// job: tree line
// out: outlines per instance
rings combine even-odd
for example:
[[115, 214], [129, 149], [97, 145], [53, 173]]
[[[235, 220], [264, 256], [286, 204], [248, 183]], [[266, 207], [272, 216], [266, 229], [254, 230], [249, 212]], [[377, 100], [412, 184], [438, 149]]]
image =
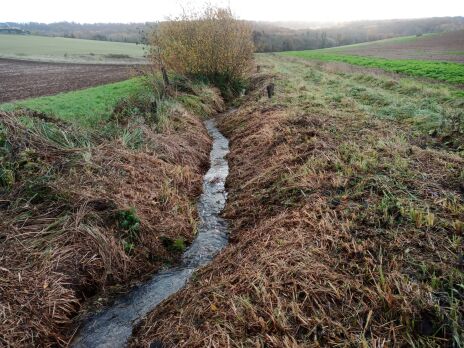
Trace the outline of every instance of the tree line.
[[[464, 29], [464, 17], [439, 17], [435, 18], [391, 20], [363, 21], [351, 22], [314, 29], [292, 29], [285, 27], [285, 23], [250, 22], [253, 29], [253, 41], [257, 52], [271, 52], [325, 48], [409, 35], [420, 35], [426, 33], [433, 33]], [[56, 36], [107, 41], [114, 41], [140, 43], [145, 41], [146, 34], [150, 33], [156, 25], [155, 23], [107, 23], [85, 24], [70, 22], [61, 22], [48, 24], [40, 23], [0, 23], [0, 28], [9, 26], [22, 29], [36, 35]], [[298, 26], [303, 27], [303, 23]]]
[[436, 33], [464, 29], [464, 17], [443, 17], [441, 18], [411, 19], [399, 20], [365, 21], [352, 22], [319, 29], [305, 29], [293, 30], [281, 27], [272, 26], [271, 24], [265, 24], [258, 22], [254, 23], [254, 30], [253, 37], [256, 48], [258, 52], [272, 52], [298, 50], [318, 49], [353, 44], [384, 39], [401, 36], [420, 35], [427, 33]]

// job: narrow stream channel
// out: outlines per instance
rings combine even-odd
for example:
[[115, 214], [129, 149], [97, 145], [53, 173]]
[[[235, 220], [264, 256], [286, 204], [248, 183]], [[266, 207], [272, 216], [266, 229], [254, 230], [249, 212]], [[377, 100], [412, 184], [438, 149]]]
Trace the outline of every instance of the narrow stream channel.
[[210, 168], [203, 178], [203, 192], [198, 201], [197, 209], [200, 220], [197, 237], [183, 255], [181, 265], [161, 271], [150, 280], [134, 289], [126, 295], [119, 299], [110, 307], [101, 311], [89, 319], [80, 330], [71, 346], [76, 347], [125, 347], [131, 335], [133, 327], [139, 323], [145, 315], [156, 307], [159, 303], [185, 286], [195, 270], [211, 261], [216, 254], [228, 243], [228, 230], [226, 221], [219, 216], [225, 205], [227, 196], [225, 189], [225, 183], [229, 170], [228, 163], [225, 157], [229, 151], [228, 140], [218, 130], [214, 120], [206, 120], [205, 125], [213, 141], [213, 145], [210, 155]]

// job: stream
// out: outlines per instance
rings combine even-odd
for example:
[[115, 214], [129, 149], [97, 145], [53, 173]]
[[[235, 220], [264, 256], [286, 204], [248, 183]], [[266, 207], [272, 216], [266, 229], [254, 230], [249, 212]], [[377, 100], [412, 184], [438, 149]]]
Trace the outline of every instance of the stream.
[[228, 139], [221, 134], [216, 126], [215, 120], [208, 120], [204, 123], [213, 141], [213, 145], [210, 155], [210, 168], [203, 178], [203, 192], [198, 201], [197, 208], [199, 218], [198, 233], [195, 240], [182, 256], [182, 263], [178, 266], [162, 270], [145, 283], [135, 288], [121, 298], [117, 299], [111, 307], [105, 309], [94, 315], [86, 321], [76, 336], [71, 347], [125, 347], [131, 335], [133, 328], [151, 311], [161, 302], [184, 287], [194, 272], [200, 267], [210, 262], [217, 253], [226, 246], [228, 239], [228, 227], [226, 221], [219, 216], [226, 203], [227, 193], [225, 189], [225, 183], [229, 170], [228, 163], [225, 157], [229, 151]]

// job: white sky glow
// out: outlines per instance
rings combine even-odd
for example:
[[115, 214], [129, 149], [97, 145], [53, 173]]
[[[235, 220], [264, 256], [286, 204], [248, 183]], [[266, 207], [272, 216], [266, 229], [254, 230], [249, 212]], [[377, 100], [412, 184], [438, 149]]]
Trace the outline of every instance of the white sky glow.
[[[355, 0], [351, 1], [343, 0], [248, 0], [209, 0], [211, 4], [230, 6], [235, 14], [242, 19], [270, 21], [341, 21], [407, 18], [439, 17], [444, 16], [464, 16], [464, 0], [442, 0], [438, 2], [429, 0]], [[3, 0], [0, 9], [0, 22], [10, 21], [15, 22], [44, 22], [71, 21], [83, 23], [110, 22], [120, 22], [124, 23], [162, 20], [169, 16], [174, 16], [180, 12], [182, 7], [188, 8], [200, 6], [206, 2], [202, 0], [183, 1], [179, 0], [123, 0], [31, 0], [13, 1]]]

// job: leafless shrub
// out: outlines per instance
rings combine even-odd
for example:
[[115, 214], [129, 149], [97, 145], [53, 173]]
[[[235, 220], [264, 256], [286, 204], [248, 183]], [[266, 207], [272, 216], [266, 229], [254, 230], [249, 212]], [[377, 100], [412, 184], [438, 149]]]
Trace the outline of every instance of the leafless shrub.
[[203, 79], [216, 85], [226, 94], [239, 91], [242, 87], [244, 77], [251, 67], [254, 49], [252, 38], [252, 30], [249, 24], [234, 17], [230, 9], [208, 7], [202, 12], [189, 14], [185, 13], [181, 16], [160, 24], [152, 34], [150, 42], [152, 46], [151, 60], [162, 68], [166, 68], [176, 73], [190, 77]]

